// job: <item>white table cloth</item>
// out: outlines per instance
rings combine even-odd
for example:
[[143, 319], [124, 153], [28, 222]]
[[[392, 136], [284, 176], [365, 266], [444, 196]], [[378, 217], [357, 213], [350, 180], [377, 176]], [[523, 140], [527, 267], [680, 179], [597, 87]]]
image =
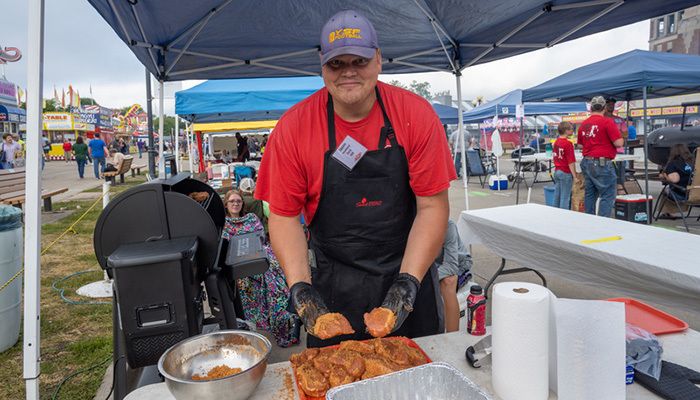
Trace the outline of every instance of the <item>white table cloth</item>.
[[[681, 232], [534, 204], [524, 204], [462, 212], [458, 225], [461, 238], [466, 244], [482, 243], [502, 258], [514, 261], [523, 266], [537, 270], [546, 274], [551, 273], [578, 283], [593, 285], [613, 290], [622, 295], [695, 312], [700, 308], [700, 236]], [[601, 240], [593, 244], [584, 241]], [[618, 236], [619, 240], [609, 239]]]
[[[433, 361], [440, 361], [448, 363], [462, 372], [471, 380], [496, 399], [491, 384], [491, 371], [489, 362], [480, 369], [469, 367], [464, 354], [467, 347], [478, 342], [484, 336], [472, 336], [464, 332], [453, 332], [453, 333], [430, 336], [415, 339], [416, 343], [420, 346]], [[265, 375], [258, 388], [250, 400], [293, 400], [299, 398], [289, 362], [281, 362], [269, 366]], [[659, 336], [664, 349], [663, 359], [682, 365], [695, 370], [700, 370], [700, 360], [697, 356], [700, 352], [700, 333], [693, 330], [687, 330], [686, 332]], [[127, 396], [124, 400], [175, 400], [164, 383], [141, 387]], [[626, 387], [626, 398], [636, 400], [661, 399], [640, 385], [636, 383]], [[549, 400], [557, 399], [556, 395], [550, 391]], [[288, 384], [291, 378], [292, 385]]]

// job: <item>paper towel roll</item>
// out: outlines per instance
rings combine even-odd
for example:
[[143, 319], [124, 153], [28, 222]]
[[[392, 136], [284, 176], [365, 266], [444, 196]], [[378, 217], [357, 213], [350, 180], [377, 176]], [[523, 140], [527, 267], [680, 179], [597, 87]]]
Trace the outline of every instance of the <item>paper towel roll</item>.
[[550, 307], [550, 290], [536, 284], [517, 282], [504, 282], [494, 286], [492, 298], [492, 381], [495, 392], [504, 400], [543, 400], [548, 398], [549, 390], [549, 329]]

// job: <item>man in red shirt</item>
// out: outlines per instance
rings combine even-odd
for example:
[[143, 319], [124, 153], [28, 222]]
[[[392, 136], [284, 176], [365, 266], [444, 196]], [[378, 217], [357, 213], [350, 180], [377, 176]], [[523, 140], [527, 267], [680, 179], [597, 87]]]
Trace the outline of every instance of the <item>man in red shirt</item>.
[[616, 157], [617, 149], [623, 146], [623, 140], [614, 120], [604, 116], [606, 101], [602, 96], [596, 96], [591, 101], [591, 116], [582, 123], [578, 131], [578, 143], [583, 149], [583, 159], [581, 163], [581, 168], [585, 181], [585, 196], [584, 201], [586, 213], [595, 214], [596, 202], [599, 197], [598, 215], [607, 217], [611, 216], [616, 194], [616, 173], [612, 161]]
[[570, 209], [570, 204], [573, 182], [578, 179], [575, 167], [575, 156], [573, 144], [567, 139], [573, 132], [573, 128], [570, 122], [563, 121], [558, 126], [558, 130], [559, 136], [553, 146], [553, 159], [555, 167], [554, 179], [555, 185], [555, 206], [564, 209]]
[[[321, 65], [325, 87], [293, 107], [283, 115], [269, 139], [260, 168], [255, 197], [270, 203], [269, 231], [273, 248], [285, 273], [291, 294], [291, 301], [305, 325], [311, 347], [331, 345], [342, 340], [368, 338], [362, 316], [377, 307], [388, 308], [396, 318], [391, 334], [415, 337], [443, 332], [443, 322], [436, 267], [432, 267], [444, 240], [449, 212], [447, 189], [456, 176], [441, 123], [429, 103], [415, 94], [377, 81], [381, 68], [381, 56], [375, 31], [370, 21], [357, 12], [349, 10], [334, 15], [323, 28], [321, 36]], [[315, 337], [314, 326], [319, 317], [330, 312], [342, 313], [356, 333], [325, 340]], [[301, 212], [309, 225], [310, 239], [308, 245], [299, 221]], [[309, 253], [313, 260], [309, 270]]]

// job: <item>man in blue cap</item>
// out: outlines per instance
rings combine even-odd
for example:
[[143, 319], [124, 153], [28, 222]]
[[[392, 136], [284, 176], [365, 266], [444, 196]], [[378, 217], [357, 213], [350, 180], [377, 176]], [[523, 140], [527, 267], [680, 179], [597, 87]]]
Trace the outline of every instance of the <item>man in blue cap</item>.
[[[269, 231], [274, 250], [280, 261], [290, 288], [292, 304], [302, 319], [309, 334], [308, 345], [312, 347], [331, 345], [343, 340], [369, 338], [363, 316], [378, 307], [390, 310], [387, 333], [414, 337], [443, 332], [442, 306], [434, 261], [442, 246], [449, 214], [447, 191], [451, 180], [456, 178], [443, 128], [431, 105], [424, 99], [410, 92], [378, 81], [382, 60], [376, 32], [370, 21], [358, 12], [347, 9], [332, 16], [322, 29], [320, 56], [325, 87], [293, 107], [280, 119], [270, 138], [261, 164], [255, 197], [270, 203]], [[316, 321], [331, 313], [339, 313], [348, 320], [355, 333], [320, 339]], [[310, 239], [308, 244], [299, 221], [301, 213], [309, 224]]]

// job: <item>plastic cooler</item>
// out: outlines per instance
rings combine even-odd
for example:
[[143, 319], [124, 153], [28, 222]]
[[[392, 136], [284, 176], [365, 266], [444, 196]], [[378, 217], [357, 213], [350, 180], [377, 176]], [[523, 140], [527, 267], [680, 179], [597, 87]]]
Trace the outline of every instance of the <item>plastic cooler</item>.
[[[23, 248], [22, 211], [15, 207], [0, 204], [0, 285], [4, 285], [20, 271], [22, 264]], [[22, 276], [20, 275], [0, 291], [0, 352], [7, 350], [18, 341], [20, 329], [20, 311], [22, 287]]]
[[494, 176], [496, 175], [492, 175], [490, 176], [489, 177], [489, 188], [492, 190], [499, 190], [499, 184], [500, 186], [500, 190], [507, 190], [508, 186], [508, 182], [507, 177], [506, 175]]
[[615, 208], [615, 217], [616, 219], [639, 223], [646, 224], [649, 218], [647, 211], [647, 201], [649, 204], [649, 210], [653, 209], [653, 197], [640, 194], [632, 194], [628, 195], [620, 195], [616, 197]]
[[555, 200], [555, 186], [551, 185], [547, 186], [544, 186], [544, 192], [545, 204], [548, 206], [556, 207]]

